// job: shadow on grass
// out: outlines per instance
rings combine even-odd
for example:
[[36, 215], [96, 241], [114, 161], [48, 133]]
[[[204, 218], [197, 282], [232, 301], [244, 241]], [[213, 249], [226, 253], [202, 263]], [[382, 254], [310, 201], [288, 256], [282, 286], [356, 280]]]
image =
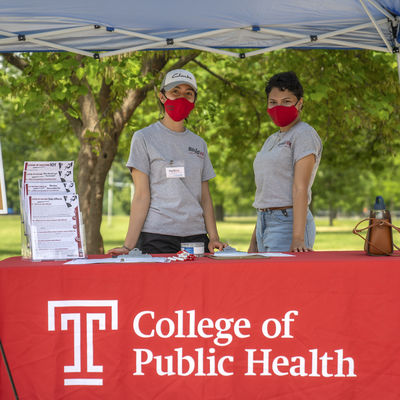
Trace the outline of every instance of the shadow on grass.
[[21, 251], [19, 250], [14, 252], [13, 250], [5, 249], [0, 249], [0, 259], [2, 259], [10, 257], [21, 256]]

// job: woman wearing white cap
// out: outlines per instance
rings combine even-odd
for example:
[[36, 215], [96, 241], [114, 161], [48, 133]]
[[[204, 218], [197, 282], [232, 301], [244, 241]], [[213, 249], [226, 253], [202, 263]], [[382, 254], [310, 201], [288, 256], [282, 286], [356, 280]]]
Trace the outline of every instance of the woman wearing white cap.
[[130, 155], [126, 165], [130, 168], [135, 187], [135, 192], [132, 202], [129, 227], [123, 246], [109, 251], [113, 255], [125, 254], [136, 247], [146, 253], [174, 253], [180, 250], [182, 242], [204, 242], [205, 246], [212, 253], [215, 248], [221, 250], [226, 245], [219, 240], [208, 183], [215, 175], [209, 158], [205, 141], [183, 125], [195, 105], [197, 93], [197, 86], [195, 78], [189, 71], [178, 69], [167, 73], [161, 85], [159, 97], [165, 111], [163, 119], [135, 133], [132, 139]]

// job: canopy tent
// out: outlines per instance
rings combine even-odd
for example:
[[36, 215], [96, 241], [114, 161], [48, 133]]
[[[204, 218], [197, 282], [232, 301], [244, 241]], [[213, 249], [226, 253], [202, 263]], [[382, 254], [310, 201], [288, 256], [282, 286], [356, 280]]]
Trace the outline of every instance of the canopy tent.
[[[283, 48], [329, 48], [342, 49], [346, 48], [365, 49], [398, 53], [400, 37], [400, 0], [392, 0], [204, 0], [198, 1], [176, 0], [165, 1], [155, 0], [67, 0], [2, 0], [0, 6], [0, 52], [67, 51], [100, 58], [137, 50], [186, 48], [204, 50], [242, 58]], [[229, 51], [230, 47], [246, 49], [242, 52]]]
[[[160, 50], [186, 48], [212, 52], [242, 58], [285, 48], [367, 49], [397, 54], [398, 70], [400, 80], [400, 0], [223, 0], [206, 0], [198, 1], [176, 0], [163, 1], [155, 0], [84, 0], [2, 0], [0, 7], [0, 52], [66, 51], [99, 58], [140, 50]], [[244, 49], [238, 52], [229, 49]]]

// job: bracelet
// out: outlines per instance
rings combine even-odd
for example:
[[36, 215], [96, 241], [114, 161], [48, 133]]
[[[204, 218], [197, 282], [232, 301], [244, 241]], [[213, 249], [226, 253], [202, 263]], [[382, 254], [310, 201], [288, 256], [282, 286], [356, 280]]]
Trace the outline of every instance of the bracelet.
[[129, 248], [124, 244], [122, 246], [122, 248], [123, 248], [129, 251], [133, 250]]

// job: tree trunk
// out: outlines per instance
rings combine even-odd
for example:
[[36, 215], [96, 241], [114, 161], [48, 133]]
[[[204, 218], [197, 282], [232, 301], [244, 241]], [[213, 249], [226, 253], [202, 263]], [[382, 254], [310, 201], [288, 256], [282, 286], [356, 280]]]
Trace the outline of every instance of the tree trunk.
[[[80, 142], [80, 148], [78, 156], [78, 191], [86, 236], [86, 245], [88, 254], [99, 254], [104, 252], [103, 240], [100, 231], [102, 219], [103, 199], [105, 180], [117, 152], [119, 140], [122, 131], [136, 109], [146, 97], [149, 90], [153, 89], [154, 82], [149, 82], [142, 87], [125, 89], [123, 98], [119, 97], [120, 106], [114, 113], [111, 106], [116, 100], [116, 95], [112, 93], [113, 80], [102, 79], [99, 92], [96, 86], [91, 86], [86, 76], [80, 77], [73, 70], [69, 77], [74, 86], [84, 86], [86, 94], [82, 95], [77, 99], [79, 106], [79, 117], [70, 112], [75, 108], [68, 98], [63, 101], [55, 101], [55, 105], [59, 107], [70, 124]], [[149, 74], [157, 76], [167, 64], [169, 57], [166, 53], [143, 54], [141, 69], [141, 76]], [[59, 81], [43, 74], [38, 77], [36, 83], [38, 88], [49, 95], [59, 84]], [[20, 57], [10, 54], [3, 54], [4, 58], [11, 64], [23, 71], [29, 66], [29, 62]], [[170, 69], [180, 68], [198, 56], [199, 52], [193, 52], [188, 55], [182, 55]], [[78, 60], [82, 62], [81, 67], [85, 68], [84, 56], [72, 55]]]
[[337, 210], [332, 207], [330, 207], [329, 210], [329, 226], [333, 226], [333, 222], [334, 220], [337, 216]]
[[[120, 109], [113, 115], [112, 123], [107, 131], [100, 131], [100, 117], [97, 112], [94, 96], [90, 93], [80, 99], [80, 106], [82, 114], [81, 125], [73, 125], [80, 142], [80, 148], [78, 156], [78, 189], [81, 210], [85, 227], [86, 247], [88, 254], [104, 254], [104, 245], [100, 230], [102, 221], [103, 201], [105, 181], [118, 149], [119, 139], [123, 129], [137, 107], [142, 103], [152, 86], [146, 87], [128, 91], [124, 102]], [[105, 98], [99, 98], [104, 104], [111, 100]], [[105, 96], [110, 95], [105, 89]]]
[[118, 142], [113, 142], [110, 138], [104, 142], [99, 155], [96, 155], [91, 147], [88, 143], [82, 142], [78, 157], [79, 170], [78, 177], [78, 191], [80, 198], [80, 205], [85, 226], [86, 242], [87, 250], [88, 254], [100, 254], [104, 252], [103, 240], [100, 231], [102, 219], [103, 199], [105, 181], [118, 147]]
[[216, 205], [215, 206], [215, 213], [216, 221], [224, 221], [224, 211], [223, 204], [218, 204]]

